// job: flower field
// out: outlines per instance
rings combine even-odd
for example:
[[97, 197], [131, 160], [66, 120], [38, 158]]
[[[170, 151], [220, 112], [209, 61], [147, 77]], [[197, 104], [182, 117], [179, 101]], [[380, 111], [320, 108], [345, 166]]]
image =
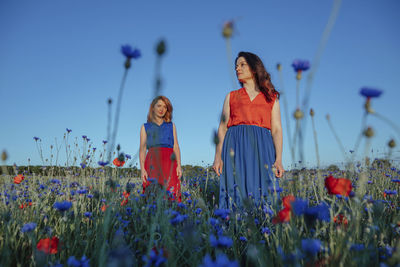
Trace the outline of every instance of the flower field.
[[18, 176], [2, 174], [1, 179], [0, 212], [0, 262], [5, 266], [300, 266], [396, 266], [400, 259], [399, 240], [400, 228], [399, 197], [400, 171], [396, 168], [381, 164], [378, 160], [368, 166], [359, 165], [347, 171], [305, 170], [289, 171], [281, 181], [279, 188], [271, 188], [270, 192], [274, 198], [257, 206], [250, 200], [244, 210], [231, 211], [218, 209], [219, 181], [215, 174], [206, 168], [185, 168], [181, 204], [168, 199], [168, 193], [156, 186], [143, 194], [141, 181], [125, 173], [121, 167], [91, 169], [73, 168], [67, 169], [63, 175], [53, 174], [50, 167], [41, 175], [22, 173]]

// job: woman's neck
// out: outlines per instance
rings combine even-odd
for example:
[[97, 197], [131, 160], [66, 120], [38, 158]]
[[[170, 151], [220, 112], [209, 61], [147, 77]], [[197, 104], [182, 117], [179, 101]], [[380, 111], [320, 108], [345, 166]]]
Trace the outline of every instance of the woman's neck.
[[254, 80], [252, 79], [250, 80], [248, 80], [243, 82], [243, 86], [246, 90], [251, 92], [254, 91], [258, 91], [256, 92], [260, 91], [257, 86]]
[[164, 119], [163, 118], [155, 117], [153, 119], [153, 123], [158, 124], [156, 125], [161, 125], [164, 121]]

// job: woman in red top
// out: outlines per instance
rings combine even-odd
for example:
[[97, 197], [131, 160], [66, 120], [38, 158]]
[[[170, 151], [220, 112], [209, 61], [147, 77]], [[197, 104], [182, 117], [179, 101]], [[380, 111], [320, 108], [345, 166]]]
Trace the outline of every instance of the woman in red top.
[[256, 205], [261, 205], [264, 201], [271, 202], [269, 191], [279, 184], [277, 178], [282, 177], [284, 170], [282, 163], [282, 131], [279, 101], [279, 95], [271, 82], [270, 76], [259, 57], [249, 52], [240, 52], [235, 60], [237, 77], [242, 88], [231, 92], [226, 96], [223, 107], [222, 118], [218, 130], [219, 142], [216, 149], [213, 167], [220, 179], [220, 197], [219, 204], [220, 208], [234, 208], [241, 207], [242, 200], [246, 198], [253, 199]]

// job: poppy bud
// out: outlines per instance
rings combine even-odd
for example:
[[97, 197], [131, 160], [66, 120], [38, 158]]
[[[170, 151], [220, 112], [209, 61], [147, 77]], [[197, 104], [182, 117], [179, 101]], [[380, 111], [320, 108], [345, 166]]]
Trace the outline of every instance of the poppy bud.
[[117, 146], [117, 151], [120, 151], [121, 148], [119, 143]]
[[310, 112], [310, 116], [313, 117], [314, 115], [314, 111], [311, 107]]
[[233, 22], [231, 21], [229, 21], [225, 23], [223, 29], [222, 35], [226, 38], [228, 38], [232, 37], [233, 31]]
[[161, 56], [165, 53], [166, 49], [165, 41], [163, 40], [162, 40], [157, 44], [156, 51], [159, 56]]
[[298, 108], [297, 108], [293, 115], [295, 116], [293, 117], [297, 120], [302, 119], [304, 115], [302, 111]]
[[278, 71], [281, 71], [282, 67], [281, 69], [281, 64], [279, 63], [278, 62], [277, 66], [276, 66]]
[[364, 106], [367, 113], [372, 113], [370, 114], [374, 113], [374, 111], [371, 107], [371, 103], [370, 105], [371, 102], [369, 98], [368, 98]]
[[388, 143], [388, 145], [390, 148], [394, 148], [396, 145], [395, 141], [393, 140], [395, 139], [391, 139]]
[[113, 104], [112, 103], [112, 98], [109, 98], [107, 102], [108, 102], [109, 105]]
[[7, 153], [4, 149], [1, 155], [1, 157], [2, 161], [6, 161], [8, 157]]
[[124, 162], [125, 158], [125, 155], [122, 153], [120, 153], [118, 157], [118, 159], [120, 162]]
[[372, 128], [370, 127], [369, 127], [364, 131], [364, 135], [368, 138], [370, 138], [374, 136], [374, 132]]

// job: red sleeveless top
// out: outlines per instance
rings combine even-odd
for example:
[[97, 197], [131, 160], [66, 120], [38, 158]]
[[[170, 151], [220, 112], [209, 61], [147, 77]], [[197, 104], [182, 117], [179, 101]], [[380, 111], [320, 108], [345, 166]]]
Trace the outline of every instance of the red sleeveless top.
[[253, 125], [265, 128], [271, 129], [271, 113], [276, 97], [276, 93], [273, 97], [271, 102], [267, 102], [264, 95], [260, 92], [251, 102], [249, 96], [244, 88], [236, 90], [230, 92], [230, 115], [227, 127], [243, 124], [248, 125]]

